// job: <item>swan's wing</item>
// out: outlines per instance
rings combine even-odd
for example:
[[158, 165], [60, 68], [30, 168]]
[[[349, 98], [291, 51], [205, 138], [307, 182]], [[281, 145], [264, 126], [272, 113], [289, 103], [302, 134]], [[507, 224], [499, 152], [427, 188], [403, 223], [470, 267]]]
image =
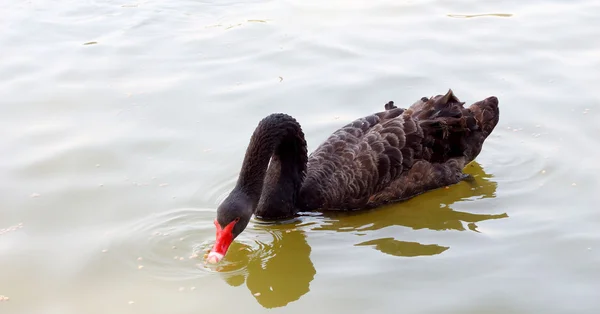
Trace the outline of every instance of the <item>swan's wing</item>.
[[[300, 195], [301, 207], [314, 209], [321, 208], [346, 210], [362, 208], [375, 201], [405, 198], [448, 183], [460, 177], [463, 165], [477, 156], [485, 139], [498, 121], [497, 99], [493, 102], [480, 101], [469, 108], [464, 108], [450, 90], [446, 95], [440, 95], [430, 99], [422, 98], [406, 110], [398, 108], [391, 103], [384, 105], [388, 110], [358, 119], [336, 131], [320, 146], [309, 157], [307, 174]], [[401, 189], [400, 186], [412, 185], [413, 189]], [[385, 190], [385, 197], [380, 197]]]
[[457, 183], [461, 180], [468, 178], [462, 171], [465, 165], [477, 157], [485, 140], [497, 125], [499, 118], [498, 98], [492, 97], [476, 102], [466, 109], [450, 89], [447, 94], [434, 97], [430, 99], [423, 98], [421, 103], [417, 102], [404, 113], [415, 121], [422, 134], [420, 155], [415, 158], [411, 167], [406, 167], [404, 173], [395, 180], [371, 197], [365, 207], [373, 207], [411, 197], [430, 190]]
[[344, 209], [358, 208], [365, 204], [368, 197], [387, 185], [403, 171], [403, 162], [410, 162], [410, 152], [406, 152], [407, 158], [403, 157], [403, 151], [407, 138], [422, 137], [418, 132], [415, 122], [411, 120], [409, 116], [402, 116], [405, 109], [397, 108], [389, 103], [385, 105], [388, 110], [358, 119], [336, 131], [310, 155], [306, 177], [300, 195], [301, 208], [321, 208]]

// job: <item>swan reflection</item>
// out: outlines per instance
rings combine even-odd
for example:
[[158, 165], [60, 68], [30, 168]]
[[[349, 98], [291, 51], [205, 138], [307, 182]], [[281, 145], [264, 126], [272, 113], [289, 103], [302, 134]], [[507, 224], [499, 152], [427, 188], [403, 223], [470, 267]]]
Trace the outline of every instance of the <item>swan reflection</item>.
[[[307, 234], [322, 231], [346, 232], [361, 236], [390, 226], [403, 226], [415, 229], [471, 231], [477, 232], [477, 223], [485, 220], [507, 218], [508, 214], [476, 214], [452, 210], [450, 206], [456, 202], [495, 197], [497, 185], [478, 163], [473, 162], [464, 170], [475, 178], [472, 182], [462, 182], [449, 188], [433, 191], [405, 202], [366, 212], [346, 213], [327, 213], [322, 216], [306, 216], [293, 224], [265, 225], [255, 224], [254, 229], [272, 236], [272, 241], [261, 241], [258, 249], [252, 250], [237, 243], [228, 258], [235, 265], [245, 264], [245, 270], [237, 272], [223, 273], [224, 281], [233, 286], [240, 286], [245, 283], [249, 291], [260, 305], [266, 308], [281, 307], [299, 299], [310, 290], [310, 284], [316, 274], [316, 270], [310, 258], [311, 248], [306, 240]], [[391, 237], [358, 242], [354, 246], [369, 246], [387, 255], [409, 257], [441, 254], [450, 248], [434, 244], [425, 244], [397, 240]], [[224, 267], [221, 271], [229, 270]]]
[[225, 281], [232, 286], [240, 286], [245, 283], [250, 292], [263, 307], [268, 308], [282, 307], [298, 299], [309, 291], [309, 286], [315, 275], [316, 271], [310, 258], [311, 249], [306, 240], [306, 235], [304, 231], [296, 229], [291, 229], [289, 225], [280, 225], [263, 228], [273, 237], [272, 243], [262, 243], [258, 253], [248, 255], [245, 248], [237, 249], [232, 256], [235, 264], [245, 264], [245, 269], [239, 273], [231, 275], [224, 274]]
[[[445, 189], [436, 190], [403, 202], [380, 208], [380, 209], [364, 213], [327, 213], [323, 223], [312, 230], [330, 230], [340, 232], [351, 232], [362, 236], [368, 231], [374, 231], [393, 226], [405, 226], [416, 230], [425, 229], [438, 231], [449, 230], [463, 231], [468, 230], [477, 232], [477, 223], [486, 220], [508, 218], [507, 213], [495, 214], [477, 214], [452, 210], [451, 205], [457, 202], [495, 197], [497, 183], [490, 180], [492, 176], [486, 173], [478, 163], [473, 162], [466, 167], [464, 172], [473, 176], [473, 180], [469, 182], [462, 182]], [[375, 249], [390, 255], [407, 257], [440, 254], [450, 248], [434, 244], [422, 244], [415, 242], [401, 241], [387, 237], [359, 243], [355, 246], [371, 246]]]

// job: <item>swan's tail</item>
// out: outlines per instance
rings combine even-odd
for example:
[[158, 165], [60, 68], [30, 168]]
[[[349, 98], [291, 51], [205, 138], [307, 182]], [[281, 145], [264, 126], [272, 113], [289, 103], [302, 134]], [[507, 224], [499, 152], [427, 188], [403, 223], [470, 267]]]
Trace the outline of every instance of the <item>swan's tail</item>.
[[469, 108], [477, 122], [483, 133], [485, 137], [489, 136], [496, 126], [499, 120], [499, 102], [498, 97], [492, 96], [485, 99], [472, 104]]
[[417, 120], [423, 131], [424, 137], [424, 145], [430, 148], [423, 157], [429, 160], [437, 162], [443, 162], [449, 158], [464, 156], [469, 161], [473, 160], [480, 152], [484, 142], [491, 133], [499, 121], [499, 114], [498, 99], [493, 96], [477, 102], [466, 108], [450, 89], [445, 95], [439, 95], [429, 98], [423, 98], [415, 103], [407, 110], [413, 119]]

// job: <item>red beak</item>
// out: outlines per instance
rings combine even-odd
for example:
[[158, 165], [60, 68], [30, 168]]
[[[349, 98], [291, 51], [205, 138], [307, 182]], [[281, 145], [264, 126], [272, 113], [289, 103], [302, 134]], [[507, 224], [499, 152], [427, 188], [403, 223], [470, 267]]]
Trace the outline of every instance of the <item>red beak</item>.
[[211, 252], [209, 254], [207, 258], [207, 262], [212, 264], [216, 264], [222, 260], [226, 253], [233, 240], [233, 236], [232, 231], [234, 227], [238, 220], [237, 219], [228, 224], [225, 228], [221, 228], [221, 227], [216, 218], [214, 222], [216, 229], [216, 241]]

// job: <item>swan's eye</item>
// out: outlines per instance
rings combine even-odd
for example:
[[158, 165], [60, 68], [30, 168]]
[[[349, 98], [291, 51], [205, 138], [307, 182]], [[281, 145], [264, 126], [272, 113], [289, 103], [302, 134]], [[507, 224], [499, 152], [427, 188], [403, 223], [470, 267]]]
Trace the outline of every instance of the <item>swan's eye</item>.
[[234, 223], [235, 221], [236, 223], [240, 221], [240, 217], [238, 217], [234, 219]]

